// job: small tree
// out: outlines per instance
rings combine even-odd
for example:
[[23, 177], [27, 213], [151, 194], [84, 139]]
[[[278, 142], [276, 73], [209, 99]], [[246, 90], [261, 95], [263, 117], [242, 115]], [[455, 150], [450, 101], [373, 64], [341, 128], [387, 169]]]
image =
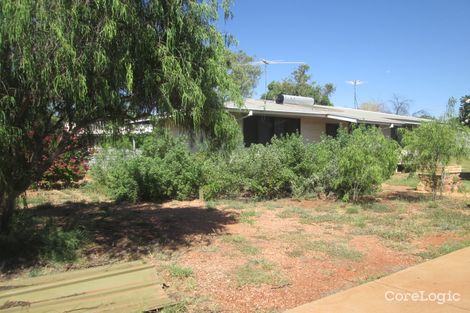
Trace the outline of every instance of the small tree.
[[411, 100], [396, 94], [393, 94], [393, 95], [390, 101], [392, 105], [392, 113], [399, 115], [408, 115], [411, 102]]
[[445, 177], [445, 168], [454, 158], [458, 159], [468, 155], [469, 151], [468, 144], [468, 131], [453, 120], [445, 121], [439, 121], [435, 120], [421, 124], [418, 128], [411, 130], [404, 130], [402, 143], [407, 153], [403, 161], [414, 171], [426, 171], [430, 176], [432, 184], [433, 199], [435, 200], [438, 188], [442, 193], [442, 183]]
[[369, 102], [364, 102], [359, 105], [359, 109], [368, 111], [377, 112], [390, 113], [390, 111], [385, 103], [384, 103], [380, 101], [367, 101]]

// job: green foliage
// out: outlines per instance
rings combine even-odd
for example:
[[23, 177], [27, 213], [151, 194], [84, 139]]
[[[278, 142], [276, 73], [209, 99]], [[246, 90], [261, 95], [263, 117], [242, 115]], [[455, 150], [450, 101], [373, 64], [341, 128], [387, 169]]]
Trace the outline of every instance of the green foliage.
[[105, 186], [107, 194], [115, 200], [124, 200], [134, 202], [138, 200], [144, 200], [157, 201], [169, 199], [189, 199], [197, 196], [201, 182], [201, 163], [197, 154], [191, 153], [185, 139], [171, 136], [165, 131], [158, 130], [153, 134], [145, 139], [140, 154], [127, 150], [105, 149], [97, 155], [95, 164], [91, 167], [91, 173], [96, 183]]
[[287, 196], [291, 194], [297, 175], [302, 169], [303, 164], [308, 161], [308, 157], [304, 159], [301, 157], [306, 156], [306, 147], [299, 135], [292, 135], [286, 137], [273, 139], [272, 144], [266, 145], [253, 145], [248, 148], [241, 148], [234, 151], [227, 157], [217, 156], [209, 158], [205, 163], [203, 171], [206, 177], [206, 183], [203, 188], [204, 197], [208, 198], [223, 197], [233, 197], [242, 194], [249, 195], [260, 198], [271, 198]]
[[334, 153], [336, 153], [336, 165], [338, 170], [332, 181], [332, 186], [334, 191], [345, 199], [351, 199], [355, 202], [361, 194], [369, 194], [377, 190], [384, 181], [391, 177], [395, 170], [398, 162], [398, 145], [393, 141], [384, 137], [379, 128], [361, 126], [353, 129], [350, 133], [345, 129], [340, 129], [336, 139], [324, 139], [337, 141], [338, 146]]
[[316, 104], [330, 106], [334, 105], [330, 101], [329, 97], [334, 93], [335, 89], [334, 85], [330, 83], [326, 84], [323, 87], [310, 80], [312, 76], [307, 74], [310, 68], [307, 64], [300, 65], [292, 74], [291, 78], [278, 82], [274, 81], [269, 84], [267, 94], [263, 94], [260, 98], [264, 99], [275, 100], [279, 94], [286, 94], [300, 96], [310, 97], [314, 98]]
[[424, 123], [415, 129], [411, 130], [404, 130], [402, 142], [407, 153], [403, 161], [412, 171], [422, 171], [427, 173], [431, 176], [434, 199], [437, 192], [442, 185], [440, 179], [444, 178], [445, 168], [452, 160], [467, 157], [469, 153], [468, 140], [468, 130], [452, 120], [448, 121], [432, 121]]
[[82, 229], [78, 227], [60, 227], [54, 226], [52, 222], [40, 217], [35, 216], [26, 210], [18, 210], [13, 214], [12, 223], [12, 231], [8, 234], [0, 234], [0, 250], [2, 251], [0, 261], [7, 266], [17, 266], [26, 261], [57, 262], [70, 262], [76, 260], [80, 255], [81, 248], [86, 244], [88, 237], [86, 232]]
[[187, 278], [192, 276], [193, 275], [193, 271], [191, 268], [183, 267], [177, 264], [171, 264], [168, 269], [170, 273], [171, 276], [177, 278]]
[[229, 70], [229, 72], [235, 83], [240, 90], [240, 94], [244, 97], [248, 98], [252, 96], [253, 91], [257, 84], [261, 73], [261, 69], [259, 65], [252, 65], [251, 62], [253, 62], [253, 58], [245, 53], [244, 51], [240, 50], [237, 52], [233, 52], [227, 49], [226, 54], [226, 59]]
[[42, 236], [43, 245], [41, 251], [41, 257], [45, 260], [56, 262], [68, 262], [76, 260], [79, 255], [79, 250], [86, 238], [85, 233], [79, 229], [64, 230], [51, 225], [48, 225]]
[[[359, 127], [349, 133], [345, 130], [340, 131], [338, 138], [324, 138], [320, 143], [314, 144], [305, 143], [300, 135], [294, 134], [272, 139], [269, 145], [252, 145], [248, 148], [240, 148], [224, 153], [215, 153], [191, 152], [184, 139], [172, 137], [167, 133], [159, 131], [145, 140], [137, 154], [128, 150], [105, 149], [97, 157], [91, 173], [96, 182], [105, 186], [110, 196], [115, 199], [133, 201], [142, 200], [189, 199], [201, 195], [207, 200], [221, 198], [252, 197], [262, 199], [289, 197], [301, 197], [317, 193], [334, 193], [345, 198], [351, 196], [354, 201], [361, 195], [373, 192], [393, 173], [397, 162], [397, 145], [383, 136], [379, 129]], [[245, 212], [241, 215], [248, 221], [254, 222]]]
[[447, 242], [445, 243], [441, 246], [436, 248], [436, 247], [431, 248], [424, 252], [422, 252], [418, 253], [418, 255], [426, 259], [433, 259], [438, 257], [470, 246], [470, 240], [464, 240], [462, 241], [457, 241]]
[[[65, 1], [5, 0], [0, 2], [0, 116], [0, 208], [3, 212], [0, 231], [8, 232], [15, 198], [41, 177], [58, 156], [68, 151], [68, 140], [77, 135], [81, 146], [89, 144], [88, 136], [97, 124], [112, 123], [115, 129], [129, 121], [146, 117], [154, 111], [188, 131], [201, 130], [209, 137], [225, 136], [224, 127], [226, 121], [223, 101], [230, 99], [240, 103], [240, 91], [229, 74], [226, 61], [226, 47], [224, 37], [217, 29], [216, 24], [219, 18], [219, 1], [134, 1], [104, 0], [83, 2], [79, 0]], [[222, 11], [226, 18], [230, 18], [229, 1], [223, 0]]]
[[270, 262], [263, 259], [258, 259], [256, 260], [252, 260], [237, 268], [235, 273], [236, 281], [239, 287], [247, 285], [251, 285], [260, 286], [258, 285], [266, 284], [278, 287], [284, 286], [288, 284], [288, 281], [284, 278], [280, 272], [279, 268], [274, 264]]

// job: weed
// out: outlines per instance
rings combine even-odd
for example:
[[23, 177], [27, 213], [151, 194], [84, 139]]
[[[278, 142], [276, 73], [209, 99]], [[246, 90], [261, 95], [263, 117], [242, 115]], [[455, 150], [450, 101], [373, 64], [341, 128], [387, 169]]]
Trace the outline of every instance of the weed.
[[37, 267], [33, 267], [28, 273], [28, 277], [34, 277], [41, 276], [43, 271], [42, 270], [41, 268]]
[[186, 307], [186, 303], [184, 302], [180, 302], [166, 307], [165, 307], [158, 311], [160, 313], [180, 313], [187, 312]]
[[242, 211], [239, 216], [239, 221], [242, 223], [244, 223], [252, 225], [255, 223], [255, 219], [254, 218], [258, 216], [258, 214], [257, 212], [253, 210], [248, 210], [250, 211]]
[[246, 209], [252, 206], [253, 205], [245, 201], [230, 200], [226, 200], [224, 201], [223, 202], [224, 206], [229, 209], [242, 210]]
[[374, 281], [383, 277], [387, 275], [386, 273], [381, 273], [383, 274], [376, 274], [365, 277], [365, 278], [358, 281], [358, 284], [363, 284]]
[[278, 208], [280, 208], [283, 206], [276, 202], [267, 202], [265, 205], [265, 207], [269, 210], [274, 210]]
[[355, 227], [363, 229], [364, 228], [367, 226], [367, 222], [365, 218], [366, 217], [360, 216], [354, 220], [353, 225]]
[[311, 216], [305, 209], [297, 207], [292, 207], [290, 208], [284, 209], [283, 211], [276, 215], [279, 217], [282, 218], [293, 218], [295, 217], [306, 218]]
[[350, 260], [354, 261], [358, 261], [363, 258], [363, 254], [360, 252], [349, 247], [345, 244], [342, 243], [328, 242], [320, 240], [321, 241], [316, 241], [312, 242], [312, 249], [317, 251], [322, 252], [333, 257]]
[[359, 213], [360, 208], [357, 206], [351, 206], [353, 207], [349, 207], [346, 209], [346, 213], [349, 214], [355, 214]]
[[300, 257], [304, 255], [304, 250], [297, 248], [296, 248], [292, 250], [287, 252], [287, 255], [291, 257]]
[[373, 227], [369, 229], [368, 234], [372, 234], [384, 239], [394, 241], [405, 241], [410, 237], [407, 233], [400, 229], [390, 229], [382, 227]]
[[362, 208], [365, 210], [367, 210], [380, 213], [391, 212], [394, 210], [388, 206], [387, 205], [373, 202], [374, 203], [368, 203], [363, 205]]
[[60, 262], [73, 261], [78, 258], [80, 248], [88, 236], [82, 229], [63, 230], [54, 226], [48, 225], [44, 231], [42, 238], [43, 245], [41, 253], [41, 258], [47, 261]]
[[272, 263], [263, 259], [256, 260], [252, 260], [243, 265], [238, 267], [235, 273], [237, 283], [239, 287], [247, 285], [257, 285], [266, 284], [278, 287], [282, 287], [288, 284], [288, 281], [281, 275], [278, 267]]
[[351, 222], [351, 218], [352, 217], [341, 214], [335, 213], [329, 213], [325, 214], [317, 215], [313, 216], [309, 216], [301, 218], [300, 222], [304, 224], [325, 223], [342, 224]]
[[190, 268], [179, 266], [178, 264], [174, 263], [168, 266], [168, 268], [169, 272], [172, 277], [179, 278], [187, 278], [192, 276], [193, 274], [193, 270]]
[[233, 244], [238, 250], [244, 254], [249, 255], [255, 255], [259, 253], [260, 252], [259, 248], [256, 247], [249, 244], [245, 237], [237, 235], [225, 235], [223, 236], [222, 237], [222, 241]]
[[441, 246], [437, 248], [433, 248], [427, 251], [419, 253], [416, 255], [420, 256], [425, 259], [432, 259], [443, 255], [448, 254], [454, 251], [470, 246], [470, 240], [466, 240], [462, 241], [452, 242], [447, 242], [445, 243]]
[[465, 214], [459, 211], [452, 211], [444, 209], [434, 209], [426, 212], [426, 216], [429, 221], [429, 225], [438, 230], [449, 231], [461, 230], [470, 231], [470, 215]]
[[321, 252], [333, 257], [338, 258], [356, 261], [360, 260], [364, 256], [360, 252], [349, 247], [345, 244], [336, 242], [329, 242], [320, 240], [318, 241], [312, 241], [307, 238], [304, 234], [297, 232], [291, 232], [284, 235], [280, 238], [294, 244], [298, 247], [294, 250], [298, 255], [301, 251], [308, 250]]

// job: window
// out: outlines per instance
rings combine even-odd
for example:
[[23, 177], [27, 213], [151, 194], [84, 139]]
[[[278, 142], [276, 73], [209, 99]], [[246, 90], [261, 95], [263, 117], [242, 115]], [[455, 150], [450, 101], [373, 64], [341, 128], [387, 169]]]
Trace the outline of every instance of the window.
[[339, 127], [339, 123], [333, 123], [335, 124], [329, 123], [327, 123], [326, 126], [326, 135], [333, 137], [336, 137], [338, 132]]
[[279, 136], [300, 132], [300, 119], [294, 118], [286, 118], [262, 116], [252, 116], [243, 120], [243, 131], [245, 146], [249, 146], [258, 143], [265, 144], [269, 143], [271, 139], [274, 135]]

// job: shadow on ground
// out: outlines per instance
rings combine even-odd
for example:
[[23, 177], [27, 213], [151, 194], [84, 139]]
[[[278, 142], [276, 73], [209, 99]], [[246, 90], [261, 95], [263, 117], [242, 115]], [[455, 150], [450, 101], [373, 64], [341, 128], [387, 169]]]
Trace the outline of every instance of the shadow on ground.
[[399, 200], [411, 203], [415, 203], [419, 202], [428, 201], [432, 200], [432, 194], [428, 193], [421, 193], [414, 190], [410, 188], [409, 190], [403, 191], [395, 191], [388, 193], [385, 197], [385, 199], [392, 200]]
[[[150, 203], [137, 204], [115, 203], [66, 203], [62, 205], [43, 205], [33, 209], [27, 209], [36, 221], [48, 221], [65, 229], [81, 229], [86, 236], [89, 243], [85, 246], [84, 257], [106, 254], [108, 259], [122, 259], [137, 258], [154, 251], [156, 247], [175, 250], [205, 241], [209, 244], [213, 235], [224, 231], [226, 225], [236, 223], [238, 218], [236, 214], [215, 209], [209, 209], [202, 206], [191, 206], [171, 207]], [[14, 253], [9, 256], [0, 256], [0, 265], [4, 265], [3, 270], [11, 271], [24, 266], [31, 266], [39, 261], [40, 247], [33, 247], [26, 253], [18, 255]], [[31, 245], [41, 245], [41, 240], [36, 240]], [[36, 223], [36, 227], [42, 226]]]

